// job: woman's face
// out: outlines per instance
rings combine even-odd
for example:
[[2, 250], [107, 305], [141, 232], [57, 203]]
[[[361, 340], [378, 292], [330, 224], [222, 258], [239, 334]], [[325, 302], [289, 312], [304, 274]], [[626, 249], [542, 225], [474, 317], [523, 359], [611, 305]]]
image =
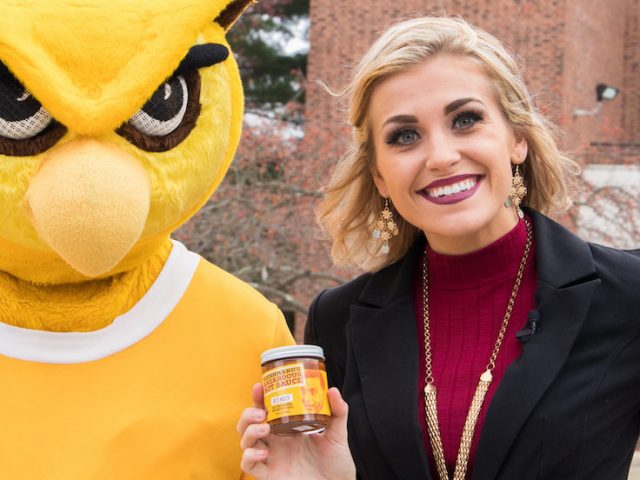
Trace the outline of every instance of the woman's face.
[[511, 185], [511, 164], [523, 163], [527, 152], [526, 140], [517, 138], [502, 114], [489, 79], [475, 62], [463, 56], [439, 55], [383, 81], [374, 91], [370, 105], [370, 124], [376, 159], [373, 176], [380, 195], [390, 198], [402, 217], [425, 233], [432, 248], [442, 253], [459, 254], [479, 249], [502, 236], [515, 226], [517, 219], [513, 209], [504, 207]]

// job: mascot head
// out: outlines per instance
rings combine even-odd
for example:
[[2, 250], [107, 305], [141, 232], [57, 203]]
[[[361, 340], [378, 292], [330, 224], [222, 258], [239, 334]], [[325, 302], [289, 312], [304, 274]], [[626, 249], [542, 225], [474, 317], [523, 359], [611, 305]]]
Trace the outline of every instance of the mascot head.
[[240, 135], [243, 99], [237, 67], [224, 34], [252, 0], [0, 0], [0, 269], [18, 278], [39, 283], [74, 282], [116, 274], [134, 267], [167, 241], [169, 234], [188, 219], [207, 200], [222, 179], [232, 159]]

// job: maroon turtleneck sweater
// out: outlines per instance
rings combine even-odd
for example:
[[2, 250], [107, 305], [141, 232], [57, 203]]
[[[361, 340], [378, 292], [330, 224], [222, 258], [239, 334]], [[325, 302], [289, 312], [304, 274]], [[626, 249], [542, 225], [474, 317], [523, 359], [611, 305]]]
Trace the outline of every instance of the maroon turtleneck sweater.
[[[463, 427], [480, 375], [484, 372], [496, 341], [526, 242], [526, 226], [522, 220], [509, 233], [480, 250], [462, 255], [445, 255], [434, 252], [427, 246], [430, 329], [433, 377], [437, 392], [438, 418], [446, 462], [451, 476], [454, 469]], [[469, 479], [472, 471], [474, 456], [488, 407], [508, 365], [521, 354], [521, 346], [514, 335], [526, 325], [528, 312], [536, 306], [534, 301], [536, 278], [534, 240], [506, 334], [497, 359], [492, 381], [484, 401], [475, 430], [467, 473]], [[433, 479], [438, 478], [426, 427], [423, 392], [424, 386], [423, 282], [421, 265], [414, 280], [414, 300], [420, 356], [418, 414], [424, 435], [425, 448], [431, 464]]]

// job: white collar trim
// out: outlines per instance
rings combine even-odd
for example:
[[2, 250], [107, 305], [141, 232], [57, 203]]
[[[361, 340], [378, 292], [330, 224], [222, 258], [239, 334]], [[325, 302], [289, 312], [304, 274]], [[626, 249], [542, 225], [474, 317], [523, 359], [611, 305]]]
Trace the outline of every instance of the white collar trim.
[[110, 356], [138, 342], [153, 332], [170, 314], [183, 296], [191, 281], [200, 260], [200, 256], [187, 250], [181, 243], [173, 240], [173, 247], [159, 275], [145, 295], [127, 312], [115, 318], [111, 324], [97, 331], [85, 332], [54, 332], [26, 329], [0, 323], [0, 355], [35, 362], [63, 364], [88, 362]]

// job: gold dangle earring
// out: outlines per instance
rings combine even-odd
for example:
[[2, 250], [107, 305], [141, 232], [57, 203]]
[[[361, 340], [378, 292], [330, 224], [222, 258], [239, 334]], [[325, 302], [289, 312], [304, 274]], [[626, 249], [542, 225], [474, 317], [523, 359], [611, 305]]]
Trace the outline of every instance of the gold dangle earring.
[[389, 241], [393, 236], [397, 236], [399, 232], [398, 228], [393, 218], [393, 213], [389, 207], [390, 203], [388, 198], [385, 198], [385, 204], [383, 210], [381, 211], [375, 224], [375, 228], [372, 232], [372, 236], [376, 239], [382, 239], [382, 246], [379, 251], [384, 255], [388, 254], [390, 250]]
[[527, 189], [520, 174], [518, 165], [516, 165], [512, 180], [511, 190], [507, 199], [505, 202], [505, 206], [509, 208], [513, 206], [519, 218], [524, 218], [524, 213], [520, 207], [522, 201], [527, 193]]

